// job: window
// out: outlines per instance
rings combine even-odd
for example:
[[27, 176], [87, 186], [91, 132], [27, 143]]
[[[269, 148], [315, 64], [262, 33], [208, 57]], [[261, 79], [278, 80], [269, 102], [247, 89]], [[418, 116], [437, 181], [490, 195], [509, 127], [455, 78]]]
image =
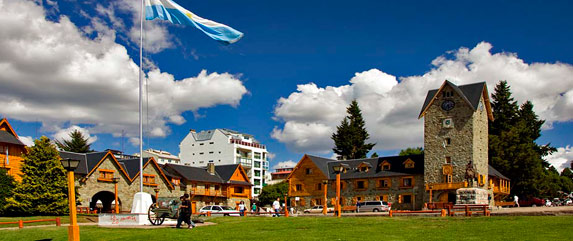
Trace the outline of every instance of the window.
[[261, 180], [259, 179], [254, 179], [254, 185], [256, 186], [260, 186], [261, 184]]
[[260, 194], [261, 189], [257, 188], [254, 189], [254, 194]]
[[312, 169], [310, 168], [306, 168], [306, 173], [305, 171], [306, 175], [308, 175], [312, 174]]
[[204, 143], [200, 143], [200, 145], [204, 145]]
[[210, 151], [209, 154], [214, 154], [214, 152], [212, 151]]
[[261, 159], [261, 153], [255, 152], [254, 154], [254, 158], [257, 159]]
[[388, 195], [386, 194], [383, 195], [379, 196], [376, 197], [377, 202], [378, 201], [382, 201], [387, 202], [388, 200]]
[[295, 187], [295, 191], [302, 191], [302, 184], [296, 184]]
[[234, 187], [234, 193], [242, 194], [244, 192], [244, 188], [242, 187]]
[[452, 183], [452, 175], [450, 174], [446, 175], [443, 176], [445, 184], [446, 183]]
[[254, 173], [256, 177], [260, 177], [261, 175], [261, 174], [260, 170], [255, 170]]
[[254, 161], [254, 167], [256, 168], [260, 168], [261, 166], [261, 162], [259, 161]]
[[205, 152], [200, 152], [199, 155], [203, 155], [204, 153]]
[[323, 204], [323, 200], [319, 198], [314, 199], [312, 200], [312, 204], [313, 206], [317, 205], [321, 205]]
[[410, 159], [407, 159], [404, 163], [405, 168], [414, 168], [415, 164], [415, 162]]
[[411, 177], [404, 177], [406, 178], [402, 178], [402, 187], [412, 187], [413, 185], [413, 178]]
[[445, 138], [444, 143], [447, 147], [448, 146], [451, 144], [451, 138]]
[[180, 179], [176, 178], [174, 178], [173, 177], [172, 182], [174, 186], [179, 186], [180, 184]]
[[204, 163], [204, 161], [199, 161], [200, 164]]
[[360, 180], [361, 181], [356, 181], [356, 188], [359, 189], [366, 189], [366, 181]]
[[209, 144], [214, 144], [214, 142], [209, 142]]
[[378, 183], [377, 187], [380, 188], [389, 188], [391, 185], [391, 180], [389, 179], [379, 179], [377, 185]]
[[318, 183], [315, 185], [315, 189], [320, 191], [321, 189], [322, 191], [322, 185], [324, 184]]
[[367, 172], [368, 171], [368, 167], [366, 166], [361, 166], [360, 168], [359, 166], [359, 171], [362, 172]]
[[389, 162], [385, 161], [381, 164], [381, 168], [383, 171], [387, 171], [390, 170], [391, 166]]
[[412, 202], [412, 195], [408, 194], [404, 194], [406, 195], [399, 195], [399, 203], [407, 204], [411, 204]]
[[451, 157], [447, 156], [445, 161], [447, 165], [448, 164], [452, 164], [452, 162]]
[[98, 181], [106, 181], [110, 182], [114, 180], [111, 179], [114, 177], [114, 170], [100, 169], [99, 168], [100, 175], [98, 179]]
[[157, 184], [155, 182], [155, 175], [149, 174], [143, 174], [143, 184], [149, 186], [157, 186]]

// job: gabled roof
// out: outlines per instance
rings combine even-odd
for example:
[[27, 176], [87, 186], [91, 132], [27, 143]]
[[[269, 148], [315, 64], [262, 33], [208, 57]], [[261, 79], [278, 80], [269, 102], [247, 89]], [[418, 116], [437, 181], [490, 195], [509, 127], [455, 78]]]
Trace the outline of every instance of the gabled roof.
[[0, 127], [4, 126], [8, 130], [6, 131], [0, 131], [0, 143], [7, 143], [17, 145], [25, 146], [18, 138], [18, 136], [9, 123], [6, 118], [4, 118], [0, 120]]
[[488, 176], [492, 176], [497, 177], [501, 179], [503, 179], [510, 180], [510, 179], [506, 177], [490, 165], [488, 165]]
[[231, 164], [229, 165], [223, 165], [215, 166], [215, 172], [220, 176], [223, 181], [229, 181], [239, 166], [241, 164]]
[[446, 85], [450, 86], [454, 90], [474, 111], [478, 109], [480, 99], [483, 95], [484, 100], [484, 104], [488, 114], [489, 119], [493, 121], [493, 116], [489, 99], [489, 95], [487, 90], [487, 86], [485, 82], [482, 82], [465, 85], [458, 86], [449, 81], [446, 80], [439, 89], [430, 90], [427, 95], [422, 108], [419, 115], [419, 119], [423, 116], [431, 104], [437, 99], [439, 94]]
[[80, 160], [78, 167], [73, 173], [86, 175], [92, 171], [97, 165], [109, 152], [102, 152], [82, 153], [78, 153], [63, 151], [59, 151], [61, 159], [69, 158], [77, 160]]
[[182, 165], [174, 164], [166, 164], [162, 166], [170, 172], [170, 173], [175, 174], [187, 180], [192, 181], [197, 181], [213, 183], [224, 183], [223, 179], [216, 173], [212, 175], [207, 172], [206, 168], [202, 167], [194, 167]]
[[[341, 174], [341, 179], [370, 178], [379, 177], [387, 177], [423, 174], [424, 168], [424, 155], [395, 156], [346, 160], [336, 160], [320, 157], [310, 155], [306, 155], [321, 171], [329, 179], [335, 179], [336, 177], [333, 167], [342, 163], [350, 166], [350, 169]], [[414, 168], [405, 168], [403, 162], [407, 160], [408, 158], [415, 162]], [[391, 164], [391, 169], [388, 171], [383, 171], [380, 164], [384, 162], [385, 161]], [[365, 164], [373, 166], [366, 172], [362, 172], [358, 170], [358, 167]]]
[[[140, 162], [139, 158], [132, 158], [128, 159], [119, 159], [118, 161], [125, 169], [131, 180], [135, 179], [139, 174], [140, 168]], [[149, 162], [151, 158], [147, 157], [143, 157], [143, 162], [144, 166]]]

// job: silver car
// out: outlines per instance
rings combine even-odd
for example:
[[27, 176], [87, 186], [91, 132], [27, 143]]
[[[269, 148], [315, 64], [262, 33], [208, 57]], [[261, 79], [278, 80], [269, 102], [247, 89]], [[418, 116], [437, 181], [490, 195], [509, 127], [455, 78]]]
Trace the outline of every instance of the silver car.
[[391, 209], [391, 204], [385, 201], [368, 201], [364, 202], [358, 202], [357, 205], [357, 211], [360, 212], [373, 212], [390, 211]]
[[211, 205], [203, 207], [199, 210], [200, 216], [205, 216], [207, 212], [211, 212], [212, 217], [213, 216], [240, 216], [239, 212], [236, 210], [232, 208], [227, 206], [214, 205]]

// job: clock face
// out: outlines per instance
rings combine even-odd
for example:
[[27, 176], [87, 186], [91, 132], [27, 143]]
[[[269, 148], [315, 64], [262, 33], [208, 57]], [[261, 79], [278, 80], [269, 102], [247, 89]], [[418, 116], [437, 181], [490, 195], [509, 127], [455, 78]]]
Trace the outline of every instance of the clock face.
[[453, 109], [455, 105], [455, 103], [453, 101], [449, 100], [444, 100], [446, 101], [442, 102], [441, 107], [443, 110], [448, 111]]

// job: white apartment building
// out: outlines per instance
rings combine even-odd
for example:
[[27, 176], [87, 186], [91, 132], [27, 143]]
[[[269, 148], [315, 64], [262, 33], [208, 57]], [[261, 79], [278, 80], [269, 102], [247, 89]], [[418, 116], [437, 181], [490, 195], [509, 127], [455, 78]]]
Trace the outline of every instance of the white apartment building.
[[181, 164], [180, 158], [166, 151], [150, 149], [143, 151], [143, 157], [154, 157], [156, 161], [160, 164]]
[[265, 182], [265, 176], [269, 168], [269, 163], [267, 160], [268, 153], [265, 146], [256, 141], [252, 135], [242, 133], [227, 129], [215, 129], [198, 132], [193, 130], [184, 138], [180, 144], [180, 157], [182, 164], [199, 167], [206, 166], [208, 162], [212, 162], [216, 165], [241, 164], [246, 171], [252, 185], [253, 184], [251, 192], [254, 198], [259, 195]]

